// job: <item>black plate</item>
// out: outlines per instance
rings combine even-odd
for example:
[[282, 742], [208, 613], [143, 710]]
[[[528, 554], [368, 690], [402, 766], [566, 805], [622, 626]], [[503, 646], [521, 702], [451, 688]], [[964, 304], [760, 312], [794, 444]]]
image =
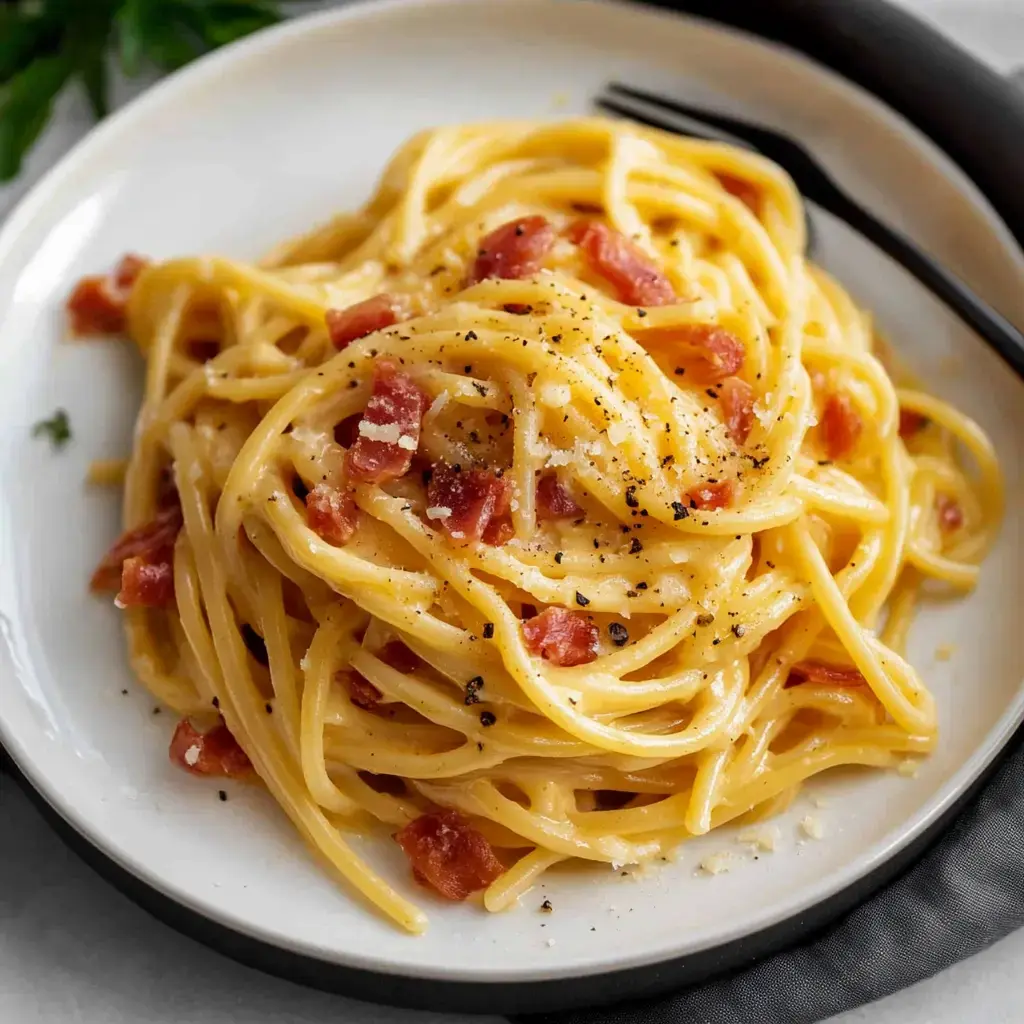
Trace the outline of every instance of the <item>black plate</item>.
[[[923, 131], [972, 178], [1018, 241], [1024, 245], [1024, 193], [1019, 180], [1024, 131], [1024, 94], [923, 21], [881, 0], [636, 0], [641, 3], [703, 17], [794, 48], [877, 96]], [[233, 959], [286, 979], [353, 997], [402, 1006], [443, 1011], [516, 1014], [600, 1004], [666, 992], [747, 965], [822, 930], [909, 867], [980, 790], [1000, 759], [928, 830], [878, 869], [804, 913], [731, 943], [682, 958], [626, 970], [557, 981], [506, 983], [447, 982], [357, 970], [296, 954], [235, 932], [186, 908], [153, 889], [92, 846], [36, 792], [0, 748], [0, 764], [18, 780], [60, 837], [106, 880], [164, 923]]]

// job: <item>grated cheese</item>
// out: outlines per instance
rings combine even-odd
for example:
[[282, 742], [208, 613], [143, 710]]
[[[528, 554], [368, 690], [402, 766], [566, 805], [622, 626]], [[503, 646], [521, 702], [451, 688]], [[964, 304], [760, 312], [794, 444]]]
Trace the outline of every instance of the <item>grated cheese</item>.
[[800, 827], [803, 833], [810, 838], [818, 840], [822, 839], [826, 833], [820, 820], [814, 816], [808, 815], [803, 818], [800, 823]]
[[607, 435], [610, 442], [614, 445], [619, 445], [628, 438], [630, 432], [628, 427], [623, 422], [616, 422], [609, 425], [607, 429]]
[[385, 443], [400, 443], [401, 432], [397, 423], [381, 424], [374, 424], [364, 418], [360, 421], [358, 430], [359, 435], [368, 439]]
[[700, 868], [703, 872], [712, 876], [728, 872], [731, 866], [731, 856], [728, 852], [722, 851], [705, 856], [700, 863]]
[[539, 392], [538, 397], [540, 404], [550, 408], [562, 408], [570, 402], [571, 398], [571, 388], [567, 385], [547, 384], [542, 386]]
[[779, 833], [777, 828], [773, 826], [765, 826], [757, 828], [752, 828], [740, 833], [737, 837], [738, 842], [751, 845], [766, 852], [774, 852], [779, 838]]
[[449, 393], [447, 388], [438, 394], [427, 411], [426, 415], [432, 417], [436, 416], [444, 407], [449, 402]]
[[448, 518], [453, 514], [452, 509], [442, 506], [431, 506], [426, 509], [427, 518], [431, 520], [444, 519]]

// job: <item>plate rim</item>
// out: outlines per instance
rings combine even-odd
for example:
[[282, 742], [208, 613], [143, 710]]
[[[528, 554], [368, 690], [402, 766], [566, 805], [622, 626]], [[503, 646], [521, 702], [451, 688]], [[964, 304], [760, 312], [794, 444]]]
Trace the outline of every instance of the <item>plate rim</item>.
[[[163, 922], [232, 958], [272, 974], [320, 988], [392, 1004], [464, 1012], [532, 1012], [599, 1003], [630, 996], [650, 995], [709, 977], [792, 944], [857, 905], [914, 861], [974, 796], [1024, 731], [1018, 728], [1022, 710], [1018, 701], [1016, 718], [1004, 718], [1001, 727], [961, 765], [950, 781], [967, 776], [931, 807], [916, 830], [903, 840], [879, 844], [852, 882], [792, 915], [758, 930], [684, 956], [595, 973], [574, 973], [538, 980], [459, 980], [387, 967], [379, 970], [340, 964], [231, 927], [178, 900], [106, 850], [85, 823], [78, 823], [61, 811], [42, 785], [32, 781], [31, 759], [13, 738], [6, 756], [24, 787], [53, 827], [76, 853], [123, 893]], [[152, 87], [76, 144], [19, 202], [0, 232], [0, 259], [16, 242], [24, 227], [89, 150], [102, 146], [104, 138], [147, 110], [193, 75], [198, 76], [220, 61], [233, 61], [246, 52], [251, 57], [289, 35], [313, 31], [319, 23], [329, 24], [391, 8], [458, 5], [462, 0], [352, 0], [340, 6], [301, 17], [203, 58]], [[951, 43], [931, 26], [882, 0], [865, 0], [871, 17], [894, 17], [904, 31], [909, 22], [916, 31], [915, 60], [922, 61], [929, 41], [939, 44], [931, 56], [946, 63]], [[742, 30], [735, 4], [720, 13], [695, 11], [706, 3], [657, 0], [615, 0], [612, 6], [638, 3]], [[967, 173], [1003, 223], [1019, 241], [1024, 237], [1024, 218], [1015, 224], [972, 174]], [[884, 97], [811, 54], [811, 60], [884, 101]], [[954, 49], [967, 74], [985, 66], [963, 50]], [[808, 56], [789, 41], [754, 32], [759, 43], [784, 42]], [[948, 157], [951, 153], [934, 134], [926, 132]], [[3, 753], [4, 722], [0, 718], [0, 757]], [[1024, 101], [1019, 105], [1019, 127], [1024, 127]], [[955, 69], [945, 66], [945, 73], [956, 79]]]

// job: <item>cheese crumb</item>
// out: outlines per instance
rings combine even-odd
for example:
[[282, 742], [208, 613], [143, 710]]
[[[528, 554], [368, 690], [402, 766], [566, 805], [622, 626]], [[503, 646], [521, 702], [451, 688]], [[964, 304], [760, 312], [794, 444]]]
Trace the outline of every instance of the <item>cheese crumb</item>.
[[825, 834], [824, 827], [818, 818], [808, 815], [803, 818], [800, 823], [800, 827], [804, 834], [810, 838], [818, 840], [822, 839]]
[[546, 384], [540, 388], [538, 396], [540, 404], [550, 408], [561, 408], [568, 404], [571, 400], [571, 389], [568, 385], [550, 384]]
[[915, 778], [918, 773], [918, 764], [915, 760], [907, 758], [901, 761], [897, 767], [898, 774], [907, 778]]
[[201, 750], [199, 746], [194, 744], [185, 751], [184, 758], [185, 762], [190, 766], [194, 766], [198, 763], [201, 754]]
[[722, 851], [705, 856], [700, 863], [700, 869], [705, 873], [714, 876], [719, 874], [729, 872], [731, 865], [731, 856], [728, 852]]
[[548, 938], [546, 941], [546, 946], [550, 948], [554, 946], [557, 941], [553, 938]]
[[737, 840], [741, 843], [753, 845], [758, 849], [767, 852], [774, 852], [779, 838], [778, 828], [774, 826], [762, 826], [755, 828], [748, 829], [738, 835]]
[[387, 443], [399, 443], [402, 435], [397, 423], [381, 424], [374, 424], [364, 418], [360, 421], [358, 431], [360, 436], [376, 441]]
[[630, 432], [628, 427], [623, 422], [616, 422], [609, 425], [607, 429], [607, 435], [609, 440], [612, 444], [617, 446], [627, 439]]
[[415, 451], [418, 447], [418, 443], [417, 439], [409, 435], [403, 435], [398, 438], [397, 445], [401, 448], [410, 451]]
[[815, 807], [820, 808], [825, 808], [829, 806], [831, 802], [827, 797], [820, 796], [816, 796], [813, 801]]
[[449, 391], [446, 389], [440, 392], [435, 398], [427, 411], [427, 416], [434, 417], [442, 410], [449, 400]]
[[426, 508], [426, 517], [431, 520], [446, 519], [452, 515], [452, 509], [442, 506], [433, 506]]

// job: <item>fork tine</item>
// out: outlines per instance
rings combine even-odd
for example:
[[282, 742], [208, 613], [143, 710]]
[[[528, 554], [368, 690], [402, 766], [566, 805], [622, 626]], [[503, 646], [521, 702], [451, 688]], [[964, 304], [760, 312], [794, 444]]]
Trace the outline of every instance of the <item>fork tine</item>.
[[[664, 100], [651, 94], [614, 83], [608, 87], [622, 93], [624, 97], [636, 98], [641, 103], [646, 102], [677, 115], [676, 117], [650, 113], [623, 102], [611, 96], [600, 96], [593, 102], [600, 108], [643, 124], [672, 133], [717, 142], [724, 141], [720, 135], [700, 131], [680, 123], [677, 117], [684, 118], [689, 122], [715, 124], [715, 120], [705, 116], [694, 108]], [[817, 249], [818, 233], [808, 206], [805, 202], [803, 209], [808, 253], [812, 254]], [[729, 134], [734, 136], [752, 149], [758, 149], [754, 141], [735, 130], [729, 132], [725, 129]], [[758, 130], [752, 126], [744, 126], [753, 134]], [[727, 122], [733, 119], [724, 118]]]
[[735, 136], [756, 146], [766, 133], [766, 129], [731, 116], [691, 106], [677, 100], [672, 100], [654, 93], [628, 86], [621, 83], [613, 82], [608, 85], [608, 90], [621, 96], [637, 100], [652, 107], [705, 123]]
[[710, 141], [721, 141], [721, 137], [707, 132], [702, 132], [681, 124], [676, 120], [647, 113], [624, 103], [619, 102], [613, 98], [601, 96], [595, 100], [595, 105], [609, 112], [625, 117], [643, 124], [675, 134], [685, 135]]

